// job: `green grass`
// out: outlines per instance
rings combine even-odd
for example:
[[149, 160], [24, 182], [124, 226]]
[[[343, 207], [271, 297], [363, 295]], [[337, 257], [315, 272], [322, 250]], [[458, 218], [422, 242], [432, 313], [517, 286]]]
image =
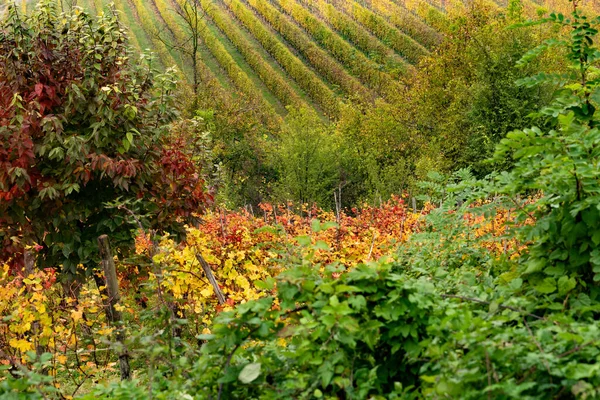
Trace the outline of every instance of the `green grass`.
[[207, 21], [207, 24], [211, 33], [219, 40], [241, 69], [251, 80], [267, 101], [281, 114], [285, 114], [285, 107], [271, 91], [269, 90], [247, 62], [243, 56], [225, 35], [216, 27], [212, 21]]
[[[185, 35], [185, 30], [184, 23], [175, 11], [176, 4], [169, 0], [152, 0], [154, 10], [159, 14], [162, 21], [167, 24], [170, 30], [174, 35], [179, 30]], [[215, 78], [224, 89], [229, 90], [233, 87], [233, 84], [221, 67], [218, 62], [206, 46], [200, 46], [199, 51], [200, 61], [206, 69], [206, 73]], [[178, 40], [182, 40], [182, 38], [176, 35]], [[170, 11], [170, 15], [166, 14]], [[175, 24], [179, 26], [172, 26]]]

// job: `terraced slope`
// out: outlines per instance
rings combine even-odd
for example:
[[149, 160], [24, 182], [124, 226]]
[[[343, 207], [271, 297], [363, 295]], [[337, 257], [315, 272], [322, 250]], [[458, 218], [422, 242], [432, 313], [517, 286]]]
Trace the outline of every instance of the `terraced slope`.
[[[346, 101], [367, 106], [379, 98], [384, 101], [399, 89], [399, 78], [413, 69], [421, 58], [429, 54], [440, 40], [448, 11], [465, 6], [462, 0], [79, 0], [77, 4], [92, 13], [115, 12], [109, 5], [112, 1], [130, 35], [132, 45], [141, 50], [150, 49], [155, 52], [161, 68], [177, 65], [181, 81], [191, 85], [195, 66], [201, 85], [200, 95], [219, 104], [237, 103], [246, 105], [262, 123], [275, 123], [287, 112], [286, 107], [312, 107], [325, 117], [335, 120]], [[185, 1], [198, 3], [200, 12], [201, 44], [198, 58], [194, 64], [191, 58], [173, 49], [169, 44], [186, 42], [189, 33], [179, 14]], [[525, 9], [533, 14], [541, 5], [550, 10], [569, 11], [565, 0], [523, 0]], [[33, 9], [35, 0], [4, 0], [17, 2], [25, 13]], [[600, 13], [600, 1], [584, 0], [584, 6]], [[485, 0], [491, 7], [505, 7], [508, 0]]]

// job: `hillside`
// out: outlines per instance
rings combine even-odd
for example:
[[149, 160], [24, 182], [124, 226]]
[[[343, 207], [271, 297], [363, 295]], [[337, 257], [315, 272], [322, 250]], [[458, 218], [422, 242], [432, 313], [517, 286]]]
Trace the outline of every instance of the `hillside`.
[[[458, 0], [198, 0], [200, 43], [196, 68], [200, 82], [199, 92], [207, 105], [215, 108], [236, 101], [262, 110], [259, 118], [266, 123], [275, 121], [285, 114], [288, 106], [309, 106], [330, 119], [338, 118], [343, 103], [348, 102], [369, 106], [376, 98], [386, 100], [398, 92], [400, 78], [414, 69], [422, 58], [430, 54], [448, 27], [446, 15], [465, 7], [465, 2]], [[190, 57], [173, 48], [172, 44], [188, 42], [190, 32], [181, 16], [184, 5], [192, 0], [114, 0], [114, 5], [128, 31], [132, 46], [142, 50], [149, 49], [157, 54], [161, 67], [177, 65], [181, 79], [191, 85], [193, 81], [193, 67]], [[569, 11], [567, 1], [547, 0], [541, 4], [528, 0], [524, 2], [526, 14], [533, 15], [540, 9]], [[79, 0], [76, 4], [93, 14], [111, 11], [109, 0]], [[21, 2], [23, 11], [32, 11], [36, 0], [15, 0]], [[507, 0], [489, 1], [489, 7], [506, 7]], [[595, 2], [586, 0], [583, 6], [599, 8]]]

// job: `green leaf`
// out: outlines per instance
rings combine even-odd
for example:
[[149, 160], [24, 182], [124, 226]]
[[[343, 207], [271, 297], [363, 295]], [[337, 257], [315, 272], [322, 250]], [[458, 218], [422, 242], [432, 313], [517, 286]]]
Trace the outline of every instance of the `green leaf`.
[[275, 284], [275, 279], [271, 277], [267, 277], [264, 281], [259, 281], [261, 280], [254, 281], [254, 285], [258, 288], [264, 290], [271, 290], [274, 288]]
[[62, 249], [62, 254], [63, 252], [64, 257], [68, 258], [69, 256], [73, 251], [73, 244], [71, 243], [65, 243]]
[[196, 336], [196, 339], [201, 340], [211, 340], [215, 338], [215, 335], [213, 334], [200, 334]]
[[319, 240], [315, 243], [314, 247], [315, 249], [320, 250], [330, 251], [331, 249], [329, 245], [324, 241], [323, 240]]
[[313, 219], [311, 224], [311, 228], [313, 232], [317, 232], [321, 231], [321, 224], [319, 220], [317, 219]]
[[534, 287], [535, 290], [543, 294], [549, 294], [554, 292], [557, 288], [555, 279], [548, 277], [550, 278], [545, 278], [541, 283], [535, 286]]
[[558, 283], [558, 291], [560, 295], [565, 295], [576, 287], [577, 283], [574, 277], [563, 276], [559, 278]]
[[311, 237], [307, 235], [301, 235], [303, 236], [298, 236], [294, 239], [297, 241], [299, 245], [304, 246], [309, 246], [311, 243]]
[[261, 363], [250, 363], [243, 368], [240, 372], [238, 378], [242, 383], [247, 384], [251, 383], [258, 378], [261, 372]]
[[536, 259], [530, 260], [527, 264], [527, 268], [524, 273], [525, 274], [529, 274], [542, 271], [543, 269], [546, 265], [546, 260], [542, 258], [543, 259]]

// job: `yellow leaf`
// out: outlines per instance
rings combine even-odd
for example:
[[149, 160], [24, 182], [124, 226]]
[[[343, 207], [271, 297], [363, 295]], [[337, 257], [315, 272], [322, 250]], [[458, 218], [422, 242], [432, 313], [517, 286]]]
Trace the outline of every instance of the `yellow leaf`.
[[114, 328], [110, 327], [106, 327], [106, 328], [101, 329], [97, 331], [98, 334], [102, 336], [107, 336], [111, 334], [113, 332]]
[[201, 290], [200, 294], [204, 297], [209, 297], [213, 295], [213, 290], [212, 286], [206, 286], [205, 289]]
[[67, 357], [65, 355], [61, 354], [57, 356], [57, 362], [61, 364], [65, 364], [67, 360]]
[[82, 319], [83, 314], [83, 310], [72, 310], [71, 313], [71, 317], [76, 324], [80, 319]]
[[14, 338], [9, 341], [9, 345], [14, 348], [24, 353], [30, 350], [33, 350], [33, 344], [24, 339], [16, 339]]

